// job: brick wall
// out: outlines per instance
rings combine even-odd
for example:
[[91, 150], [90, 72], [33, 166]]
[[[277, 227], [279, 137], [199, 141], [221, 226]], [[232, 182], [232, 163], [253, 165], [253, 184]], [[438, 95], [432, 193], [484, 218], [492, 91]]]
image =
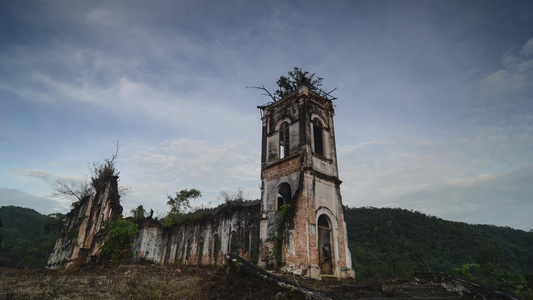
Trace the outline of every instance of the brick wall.
[[300, 156], [298, 152], [284, 159], [265, 168], [265, 177], [266, 181], [288, 175], [297, 172], [299, 172], [300, 168]]

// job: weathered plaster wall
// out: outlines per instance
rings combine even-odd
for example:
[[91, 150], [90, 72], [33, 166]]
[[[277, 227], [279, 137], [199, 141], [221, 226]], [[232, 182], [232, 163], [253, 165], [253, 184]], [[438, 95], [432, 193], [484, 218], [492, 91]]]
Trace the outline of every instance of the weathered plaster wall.
[[106, 183], [103, 189], [85, 198], [68, 213], [66, 222], [55, 244], [54, 249], [49, 258], [47, 264], [47, 268], [53, 270], [66, 268], [76, 260], [82, 263], [94, 258], [98, 255], [100, 249], [104, 242], [103, 233], [106, 221], [111, 221], [116, 220], [117, 216], [122, 212], [122, 207], [119, 202], [119, 198], [117, 186], [117, 181], [118, 177], [114, 177]]
[[[223, 255], [233, 251], [250, 261], [253, 251], [258, 258], [258, 236], [260, 212], [260, 203], [252, 206], [241, 206], [223, 207], [217, 214], [194, 221], [189, 221], [176, 225], [171, 228], [165, 228], [155, 222], [146, 222], [140, 226], [139, 233], [135, 239], [132, 251], [134, 258], [138, 260], [142, 259], [161, 264], [181, 263], [186, 264], [221, 264]], [[231, 244], [232, 234], [235, 236], [233, 248]], [[256, 236], [252, 238], [252, 232], [257, 232]], [[252, 247], [253, 240], [257, 246]]]

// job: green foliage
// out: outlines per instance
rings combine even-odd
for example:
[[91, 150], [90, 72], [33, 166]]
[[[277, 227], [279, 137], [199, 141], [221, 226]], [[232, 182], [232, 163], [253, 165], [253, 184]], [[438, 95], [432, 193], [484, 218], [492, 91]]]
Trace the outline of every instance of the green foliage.
[[132, 218], [135, 220], [141, 220], [145, 218], [146, 212], [143, 206], [144, 205], [140, 205], [136, 208], [131, 210]]
[[501, 270], [495, 273], [497, 283], [496, 287], [500, 290], [519, 296], [526, 286], [527, 283], [523, 277], [517, 274], [508, 272], [509, 271]]
[[290, 204], [285, 204], [281, 206], [280, 205], [278, 212], [279, 222], [282, 223], [285, 219], [287, 213], [291, 206]]
[[167, 203], [171, 208], [171, 213], [174, 213], [176, 215], [180, 215], [184, 213], [191, 208], [190, 203], [190, 199], [195, 199], [202, 196], [201, 192], [194, 188], [190, 189], [184, 189], [177, 193], [175, 197], [167, 195], [168, 200]]
[[308, 87], [311, 91], [317, 92], [322, 84], [323, 78], [315, 77], [316, 73], [309, 74], [311, 73], [304, 71], [298, 67], [294, 67], [293, 71], [289, 71], [287, 76], [282, 76], [278, 79], [277, 84], [279, 88], [275, 92], [276, 95], [281, 98], [290, 93], [296, 90], [298, 86], [304, 85]]
[[55, 236], [57, 237], [60, 233], [66, 219], [66, 215], [61, 213], [55, 213], [49, 215], [44, 225], [44, 231], [47, 233], [51, 233]]
[[111, 261], [116, 264], [121, 263], [125, 257], [126, 254], [132, 245], [131, 242], [138, 232], [138, 228], [137, 224], [129, 220], [119, 217], [115, 222], [106, 222], [105, 227], [106, 243], [100, 248], [100, 257], [104, 262]]
[[163, 226], [167, 227], [171, 227], [175, 225], [177, 223], [178, 217], [177, 215], [171, 212], [169, 212], [165, 217], [163, 222]]
[[91, 169], [92, 174], [91, 179], [91, 185], [94, 189], [99, 190], [103, 190], [107, 182], [113, 177], [118, 177], [120, 173], [116, 168], [115, 164], [115, 160], [117, 156], [117, 153], [110, 158], [106, 158], [103, 162], [93, 162], [93, 165]]
[[452, 269], [453, 274], [457, 276], [465, 279], [470, 281], [474, 281], [475, 279], [471, 272], [473, 268], [479, 268], [479, 264], [470, 263], [464, 264], [460, 267]]
[[21, 266], [38, 269], [44, 268], [48, 258], [53, 249], [57, 235], [61, 228], [64, 215], [60, 214], [54, 214], [47, 216], [43, 215], [32, 209], [13, 206], [2, 206], [0, 209], [0, 218], [2, 222], [2, 227], [0, 227], [0, 234], [2, 237], [2, 247], [1, 252], [2, 262], [14, 266]]
[[481, 251], [478, 257], [478, 261], [481, 266], [487, 269], [492, 272], [492, 271], [496, 270], [499, 265], [500, 265], [502, 260], [503, 254], [501, 250], [496, 248], [494, 245], [486, 245]]
[[289, 204], [285, 204], [281, 206], [280, 206], [278, 210], [278, 218], [277, 229], [278, 231], [282, 230], [283, 226], [284, 223], [290, 211], [291, 205]]
[[184, 189], [177, 193], [174, 197], [167, 195], [168, 200], [167, 203], [171, 208], [170, 212], [167, 215], [163, 223], [164, 226], [169, 227], [175, 225], [179, 221], [183, 220], [184, 215], [191, 209], [190, 200], [195, 199], [202, 196], [201, 192], [194, 188], [190, 189]]

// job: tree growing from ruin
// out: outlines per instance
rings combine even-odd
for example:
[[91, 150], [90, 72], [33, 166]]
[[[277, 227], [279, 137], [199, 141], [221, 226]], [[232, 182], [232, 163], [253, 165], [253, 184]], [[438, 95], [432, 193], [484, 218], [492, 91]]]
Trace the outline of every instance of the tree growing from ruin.
[[194, 188], [191, 189], [184, 189], [179, 192], [177, 192], [175, 196], [166, 195], [168, 199], [167, 203], [171, 208], [170, 212], [166, 216], [164, 223], [165, 226], [171, 226], [175, 224], [187, 211], [191, 209], [190, 200], [198, 198], [202, 196], [201, 192]]
[[234, 190], [236, 191], [229, 192], [224, 190], [220, 191], [219, 196], [218, 198], [226, 203], [226, 205], [230, 206], [234, 204], [242, 206], [243, 203], [245, 199], [245, 193], [242, 187], [238, 187]]
[[[119, 150], [118, 140], [115, 144], [116, 148], [115, 152], [110, 158], [106, 158], [103, 162], [94, 161], [89, 169], [91, 175], [91, 179], [90, 183], [87, 183], [87, 179], [84, 183], [78, 183], [61, 178], [57, 180], [53, 187], [54, 192], [52, 194], [53, 197], [73, 197], [78, 200], [71, 205], [75, 206], [85, 198], [88, 197], [96, 191], [94, 190], [100, 190], [104, 188], [106, 183], [113, 177], [118, 177], [120, 173], [117, 169], [115, 165]], [[119, 186], [118, 191], [119, 196], [124, 196], [129, 189], [129, 187]]]
[[83, 199], [89, 196], [93, 193], [93, 189], [86, 181], [83, 183], [78, 183], [61, 178], [57, 179], [53, 187], [53, 192], [51, 196], [60, 198], [65, 197], [72, 197], [76, 198], [78, 203]]
[[312, 91], [316, 93], [325, 98], [333, 100], [337, 98], [332, 97], [331, 93], [336, 90], [336, 88], [328, 92], [321, 89], [323, 78], [316, 76], [316, 73], [312, 73], [305, 71], [298, 67], [294, 67], [293, 70], [288, 72], [287, 76], [280, 76], [276, 83], [278, 88], [273, 94], [269, 91], [263, 86], [252, 86], [250, 87], [262, 90], [267, 94], [262, 94], [268, 96], [275, 102], [294, 91], [300, 86], [306, 86]]
[[140, 220], [144, 219], [146, 214], [146, 210], [144, 209], [143, 205], [139, 205], [138, 207], [131, 210], [132, 218], [136, 220]]
[[322, 83], [323, 78], [316, 76], [316, 72], [311, 74], [309, 72], [305, 71], [298, 67], [294, 67], [293, 70], [288, 72], [288, 76], [280, 76], [277, 82], [278, 88], [275, 93], [278, 97], [282, 98], [286, 95], [296, 90], [298, 87], [303, 85], [308, 87], [311, 91], [318, 92]]

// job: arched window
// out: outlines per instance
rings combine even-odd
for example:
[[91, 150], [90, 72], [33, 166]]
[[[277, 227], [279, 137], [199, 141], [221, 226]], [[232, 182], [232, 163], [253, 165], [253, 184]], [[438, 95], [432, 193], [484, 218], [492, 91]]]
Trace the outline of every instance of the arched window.
[[326, 215], [322, 214], [318, 219], [318, 245], [319, 263], [320, 269], [322, 274], [333, 274], [332, 248], [331, 242], [331, 228], [330, 223]]
[[215, 234], [213, 238], [213, 248], [212, 252], [213, 256], [213, 264], [216, 265], [218, 264], [219, 253], [221, 249], [221, 242], [219, 237], [218, 234]]
[[234, 254], [239, 254], [238, 251], [237, 240], [237, 236], [235, 231], [232, 231], [230, 234], [230, 238], [229, 253]]
[[203, 238], [200, 238], [198, 244], [198, 260], [197, 264], [200, 265], [202, 264], [202, 260], [203, 254], [204, 243]]
[[323, 134], [323, 127], [324, 127], [320, 119], [319, 118], [315, 118], [312, 120], [313, 128], [314, 152], [314, 153], [319, 155], [324, 156]]
[[178, 260], [179, 250], [179, 244], [180, 243], [176, 242], [175, 249], [174, 259], [174, 263], [178, 263], [179, 262], [181, 263], [179, 259]]
[[185, 264], [188, 264], [188, 262], [191, 252], [191, 241], [188, 239], [186, 243], [185, 260]]
[[278, 191], [278, 203], [277, 208], [279, 209], [282, 205], [289, 204], [289, 203], [291, 199], [291, 188], [289, 184], [285, 182], [280, 185]]
[[257, 227], [253, 227], [250, 231], [250, 259], [253, 264], [257, 264], [259, 259], [259, 248], [260, 242], [259, 227], [255, 226]]
[[281, 159], [288, 156], [289, 154], [289, 127], [287, 122], [284, 122], [280, 125], [279, 130], [279, 147], [280, 145], [279, 152], [279, 158]]

